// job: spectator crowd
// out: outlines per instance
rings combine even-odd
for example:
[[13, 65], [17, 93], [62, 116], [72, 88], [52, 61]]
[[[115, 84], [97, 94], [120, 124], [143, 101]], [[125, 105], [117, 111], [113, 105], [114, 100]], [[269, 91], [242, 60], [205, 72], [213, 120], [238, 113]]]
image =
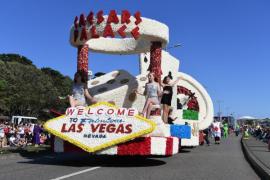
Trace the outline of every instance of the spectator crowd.
[[48, 138], [49, 134], [42, 130], [44, 129], [38, 124], [28, 123], [24, 123], [17, 125], [10, 123], [6, 121], [7, 122], [0, 122], [0, 148], [7, 147], [24, 147], [29, 145], [33, 145], [37, 146], [41, 144], [47, 144], [48, 142]]
[[250, 127], [249, 130], [250, 134], [252, 134], [256, 139], [266, 143], [268, 143], [270, 139], [270, 127], [262, 126], [257, 126], [255, 127]]

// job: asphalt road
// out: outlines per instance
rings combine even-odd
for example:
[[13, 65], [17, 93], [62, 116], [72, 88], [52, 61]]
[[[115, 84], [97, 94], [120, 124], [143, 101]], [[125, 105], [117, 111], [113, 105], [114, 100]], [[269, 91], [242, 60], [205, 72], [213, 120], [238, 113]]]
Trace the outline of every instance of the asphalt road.
[[171, 157], [150, 157], [146, 158], [140, 157], [122, 157], [100, 156], [91, 157], [89, 156], [65, 155], [57, 155], [51, 154], [40, 157], [14, 156], [4, 158], [0, 156], [0, 180], [4, 179], [13, 180], [17, 179], [21, 180], [28, 179], [55, 179], [104, 180], [109, 180], [113, 179], [120, 180], [146, 180], [151, 179], [155, 180], [176, 179], [197, 179], [203, 179], [207, 180], [216, 179], [220, 180], [225, 179], [233, 180], [236, 179], [255, 180], [259, 178], [245, 159], [240, 146], [240, 137], [237, 138], [232, 136], [225, 140], [219, 145], [203, 146], [191, 149], [185, 149], [180, 153]]

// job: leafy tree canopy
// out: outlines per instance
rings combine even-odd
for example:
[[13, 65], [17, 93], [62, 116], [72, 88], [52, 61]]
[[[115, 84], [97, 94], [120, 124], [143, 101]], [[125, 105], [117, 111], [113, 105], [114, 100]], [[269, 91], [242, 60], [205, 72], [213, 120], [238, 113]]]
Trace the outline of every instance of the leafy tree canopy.
[[16, 115], [33, 116], [38, 117], [42, 119], [50, 118], [47, 112], [48, 109], [52, 109], [63, 110], [68, 106], [67, 102], [61, 102], [57, 101], [57, 96], [65, 96], [70, 94], [72, 84], [72, 80], [67, 76], [62, 75], [60, 72], [47, 67], [39, 69], [34, 65], [33, 65], [31, 60], [27, 59], [26, 57], [15, 54], [0, 54], [0, 115], [10, 115], [8, 116]]

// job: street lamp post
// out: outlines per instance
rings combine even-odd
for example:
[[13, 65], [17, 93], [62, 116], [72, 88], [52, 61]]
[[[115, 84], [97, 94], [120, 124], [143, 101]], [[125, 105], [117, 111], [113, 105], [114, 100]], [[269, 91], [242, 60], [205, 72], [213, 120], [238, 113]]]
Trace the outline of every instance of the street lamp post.
[[231, 115], [234, 120], [234, 128], [236, 128], [237, 122], [236, 118], [234, 118], [235, 114], [235, 112], [232, 112]]
[[221, 104], [223, 101], [222, 100], [218, 100], [217, 102], [218, 104], [219, 110], [218, 114], [219, 112], [219, 120], [221, 123]]
[[173, 48], [182, 47], [182, 45], [180, 44], [176, 44], [172, 46], [170, 46], [165, 48], [165, 50], [168, 50]]
[[230, 108], [231, 107], [226, 107], [226, 113], [228, 117], [230, 116], [229, 112]]

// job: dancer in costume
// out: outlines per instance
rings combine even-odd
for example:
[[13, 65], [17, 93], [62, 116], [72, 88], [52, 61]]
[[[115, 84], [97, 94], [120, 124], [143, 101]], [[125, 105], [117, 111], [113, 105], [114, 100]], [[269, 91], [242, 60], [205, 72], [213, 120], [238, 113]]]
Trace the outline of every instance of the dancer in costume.
[[172, 98], [173, 92], [173, 87], [180, 79], [179, 77], [176, 81], [172, 82], [171, 81], [173, 78], [171, 74], [171, 72], [169, 72], [169, 74], [165, 77], [164, 77], [162, 85], [163, 89], [163, 94], [161, 99], [161, 103], [163, 107], [163, 111], [162, 118], [164, 122], [164, 123], [168, 123], [169, 110], [170, 110]]
[[81, 72], [76, 72], [74, 76], [74, 81], [72, 89], [72, 95], [67, 97], [69, 97], [70, 107], [83, 106], [87, 106], [87, 99], [91, 105], [97, 102], [93, 97], [89, 94], [85, 79]]
[[215, 142], [215, 144], [220, 144], [221, 133], [220, 122], [219, 122], [215, 120], [214, 121], [212, 124], [212, 131], [214, 136]]
[[229, 131], [228, 123], [224, 123], [223, 127], [224, 131], [224, 135], [223, 133], [224, 138], [227, 138], [228, 136], [228, 129]]
[[149, 73], [148, 76], [148, 83], [146, 83], [145, 88], [145, 90], [143, 94], [138, 92], [139, 91], [135, 90], [135, 93], [146, 96], [146, 100], [142, 113], [141, 113], [144, 117], [149, 118], [150, 116], [150, 114], [153, 108], [153, 105], [158, 105], [160, 104], [159, 100], [159, 96], [161, 96], [161, 89], [159, 83], [156, 82], [154, 78], [154, 74], [153, 73]]
[[243, 139], [247, 139], [245, 140], [249, 139], [249, 135], [248, 128], [246, 125], [244, 128], [244, 132], [243, 137], [244, 135]]

